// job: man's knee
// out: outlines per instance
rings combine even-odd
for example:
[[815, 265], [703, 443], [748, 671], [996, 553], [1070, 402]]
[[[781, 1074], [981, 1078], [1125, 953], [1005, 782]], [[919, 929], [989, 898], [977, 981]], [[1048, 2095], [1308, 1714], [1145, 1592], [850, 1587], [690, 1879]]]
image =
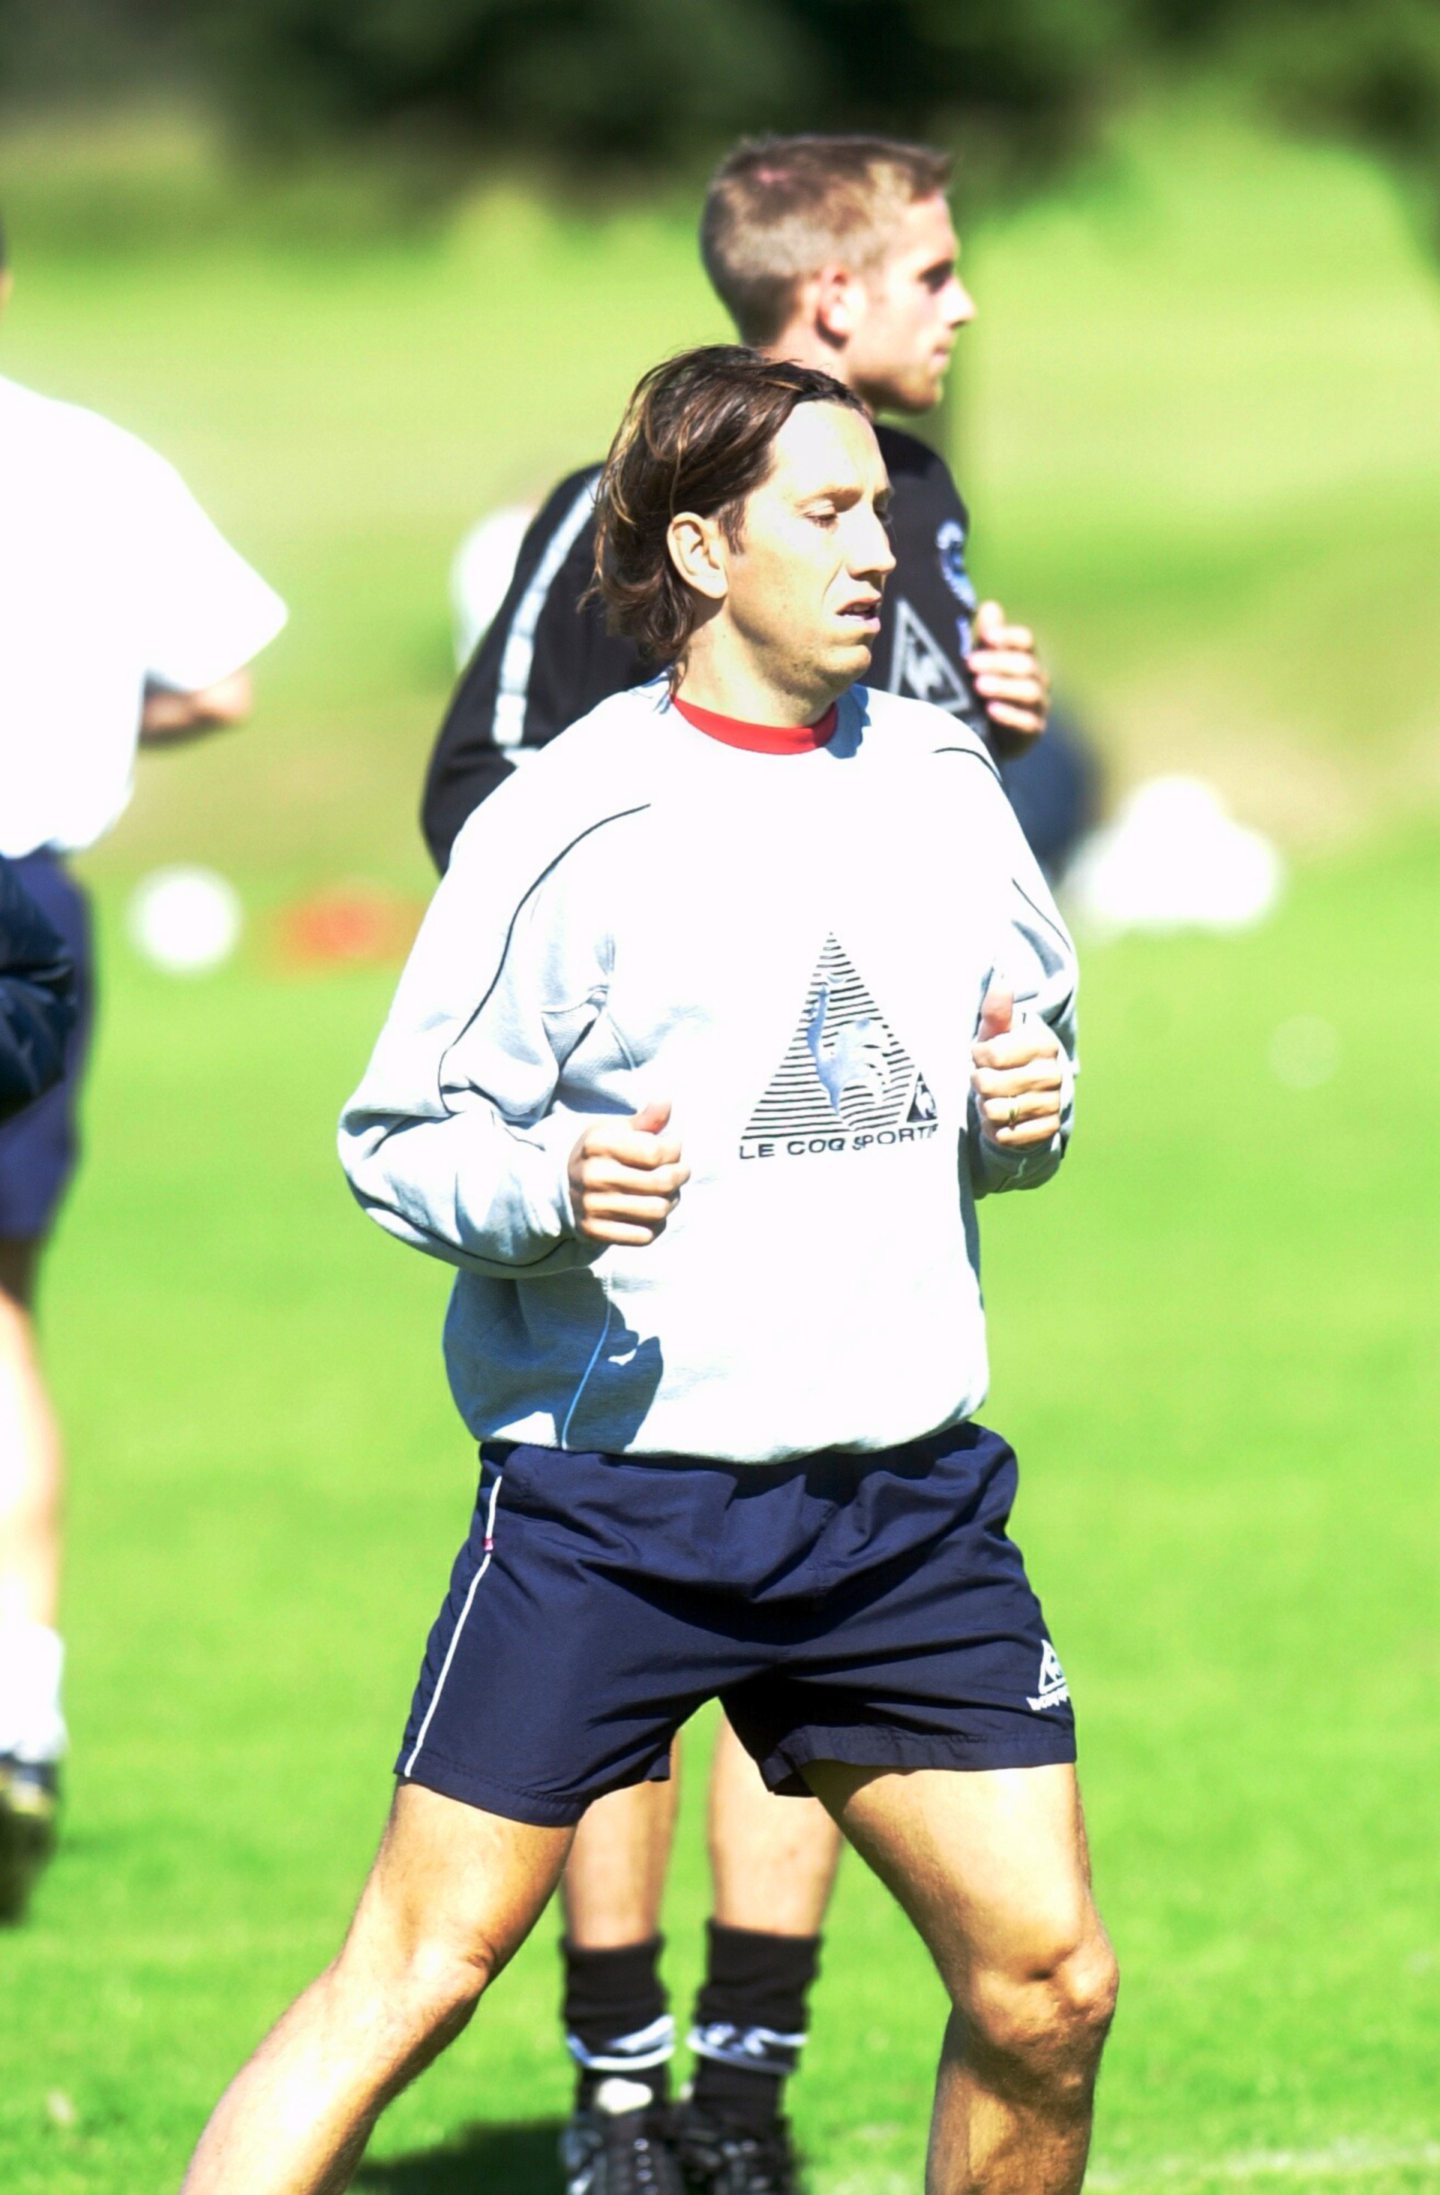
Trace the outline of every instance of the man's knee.
[[385, 2032], [384, 2056], [441, 2046], [464, 2026], [483, 1992], [521, 1945], [556, 1885], [571, 1833], [522, 1825], [468, 1806], [420, 1786], [403, 1783], [396, 1794], [381, 1846], [333, 1973], [343, 2022]]
[[441, 2017], [468, 2016], [505, 1963], [500, 1953], [485, 1937], [470, 1937], [465, 1940], [423, 1940], [414, 1947], [403, 1979], [411, 1997], [434, 2006]]
[[363, 1932], [352, 1932], [331, 1973], [342, 2018], [369, 2031], [379, 2062], [392, 2067], [401, 2083], [446, 2047], [465, 2029], [483, 1994], [505, 1961], [484, 1938], [473, 1938], [463, 1942], [425, 1933], [406, 1941], [396, 1936], [383, 1943]]
[[968, 2055], [984, 2063], [997, 2085], [1012, 2092], [1046, 2093], [1056, 2102], [1087, 2097], [1114, 2011], [1118, 1987], [1118, 1967], [1108, 1940], [1097, 1924], [1090, 1934], [1020, 1968], [987, 1968], [972, 1974], [957, 2006], [966, 2030]]
[[401, 1976], [400, 1995], [427, 2032], [440, 2033], [447, 2041], [464, 2028], [502, 1963], [497, 1953], [484, 1941], [474, 1941], [463, 1945], [437, 1942], [418, 1945]]
[[458, 2033], [516, 1946], [504, 1938], [503, 1926], [494, 1929], [437, 1882], [414, 1883], [385, 1870], [382, 1857], [365, 1889], [333, 1972], [342, 1986], [413, 2032], [442, 2027]]

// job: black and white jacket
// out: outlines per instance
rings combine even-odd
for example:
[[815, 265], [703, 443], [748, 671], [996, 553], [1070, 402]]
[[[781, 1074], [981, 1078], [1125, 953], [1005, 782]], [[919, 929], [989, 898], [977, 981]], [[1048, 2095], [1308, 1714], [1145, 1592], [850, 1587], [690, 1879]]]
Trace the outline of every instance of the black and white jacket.
[[[508, 594], [456, 690], [432, 756], [422, 807], [423, 832], [438, 867], [446, 868], [456, 835], [470, 814], [513, 770], [517, 759], [543, 745], [606, 698], [643, 682], [652, 672], [630, 641], [606, 632], [603, 606], [582, 600], [594, 573], [593, 501], [601, 467], [593, 465], [564, 479], [547, 499], [524, 540]], [[939, 705], [990, 743], [988, 719], [964, 669], [976, 599], [966, 566], [967, 513], [946, 464], [933, 450], [912, 435], [882, 424], [876, 430], [893, 489], [891, 532], [898, 567], [888, 584], [870, 676], [871, 687]]]

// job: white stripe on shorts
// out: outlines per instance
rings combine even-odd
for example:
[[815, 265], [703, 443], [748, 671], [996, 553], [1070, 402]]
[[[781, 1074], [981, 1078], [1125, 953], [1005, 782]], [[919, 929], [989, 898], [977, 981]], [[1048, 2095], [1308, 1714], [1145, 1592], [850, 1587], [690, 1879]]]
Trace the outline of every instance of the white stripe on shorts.
[[504, 1473], [497, 1473], [491, 1492], [486, 1522], [483, 1559], [471, 1581], [462, 1611], [446, 1653], [439, 1677], [414, 1745], [403, 1766], [402, 1773], [408, 1779], [424, 1742], [437, 1707], [466, 1621], [470, 1612], [478, 1585], [488, 1570], [492, 1558], [496, 1510]]

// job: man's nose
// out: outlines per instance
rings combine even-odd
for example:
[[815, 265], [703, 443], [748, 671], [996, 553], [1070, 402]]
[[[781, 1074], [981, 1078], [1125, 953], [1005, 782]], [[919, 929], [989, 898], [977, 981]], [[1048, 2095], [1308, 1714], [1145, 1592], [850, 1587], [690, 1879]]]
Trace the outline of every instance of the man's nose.
[[958, 276], [953, 276], [948, 286], [946, 313], [947, 322], [953, 329], [968, 324], [976, 318], [977, 310], [974, 300]]
[[854, 576], [868, 576], [881, 581], [894, 571], [897, 560], [887, 527], [877, 514], [871, 513], [868, 533], [860, 546]]

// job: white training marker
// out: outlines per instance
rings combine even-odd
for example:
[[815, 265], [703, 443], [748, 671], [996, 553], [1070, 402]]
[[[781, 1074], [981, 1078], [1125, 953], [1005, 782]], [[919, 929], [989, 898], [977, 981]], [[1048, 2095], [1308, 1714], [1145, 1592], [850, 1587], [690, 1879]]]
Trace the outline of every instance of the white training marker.
[[1100, 935], [1194, 931], [1237, 933], [1261, 923], [1279, 903], [1285, 869], [1277, 849], [1261, 834], [1238, 823], [1227, 812], [1216, 790], [1202, 780], [1168, 775], [1137, 785], [1125, 796], [1113, 820], [1091, 834], [1078, 851], [1064, 879], [1064, 895], [1084, 924]]
[[199, 866], [176, 866], [150, 872], [135, 889], [127, 906], [126, 927], [132, 943], [146, 961], [172, 975], [203, 974], [221, 965], [234, 952], [243, 928], [243, 909], [237, 890], [219, 873]]

